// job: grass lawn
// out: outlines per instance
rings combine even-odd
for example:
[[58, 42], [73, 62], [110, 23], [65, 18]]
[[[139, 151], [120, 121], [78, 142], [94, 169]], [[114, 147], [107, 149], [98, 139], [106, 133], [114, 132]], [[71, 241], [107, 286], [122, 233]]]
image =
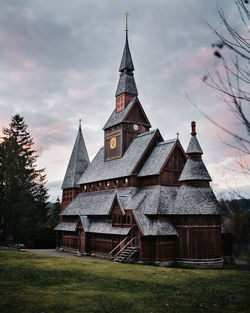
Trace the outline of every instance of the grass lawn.
[[180, 313], [187, 312], [193, 313], [197, 312], [230, 313], [250, 312], [250, 271], [222, 270], [190, 270], [182, 269], [120, 264], [101, 261], [93, 261], [81, 259], [59, 258], [40, 256], [24, 252], [4, 250], [0, 250], [0, 313], [13, 312], [46, 313], [51, 312], [55, 313], [96, 312], [104, 313], [109, 312], [120, 313], [133, 312], [153, 313], [160, 312], [176, 312]]

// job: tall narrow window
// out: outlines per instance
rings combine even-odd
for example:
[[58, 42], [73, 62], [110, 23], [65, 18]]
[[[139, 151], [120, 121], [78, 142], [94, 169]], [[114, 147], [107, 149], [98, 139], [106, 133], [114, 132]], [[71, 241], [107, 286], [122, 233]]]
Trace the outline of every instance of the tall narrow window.
[[130, 224], [131, 222], [131, 218], [129, 214], [127, 217], [127, 224]]

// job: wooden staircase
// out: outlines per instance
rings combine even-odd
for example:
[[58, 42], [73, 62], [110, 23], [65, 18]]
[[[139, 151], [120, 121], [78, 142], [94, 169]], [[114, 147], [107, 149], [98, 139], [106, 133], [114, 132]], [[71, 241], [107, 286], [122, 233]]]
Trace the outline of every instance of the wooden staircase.
[[138, 247], [134, 246], [135, 247], [126, 247], [121, 253], [116, 256], [114, 260], [115, 262], [124, 263], [128, 262], [131, 257], [139, 250]]

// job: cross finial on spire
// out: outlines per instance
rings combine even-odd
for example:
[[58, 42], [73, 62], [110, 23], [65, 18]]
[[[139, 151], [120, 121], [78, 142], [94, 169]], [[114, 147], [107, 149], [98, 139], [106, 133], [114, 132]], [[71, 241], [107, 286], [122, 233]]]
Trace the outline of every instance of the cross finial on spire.
[[128, 32], [128, 19], [129, 13], [127, 12], [125, 13], [126, 19], [126, 27], [125, 31]]
[[177, 134], [177, 140], [179, 140], [180, 133], [177, 131], [176, 136]]

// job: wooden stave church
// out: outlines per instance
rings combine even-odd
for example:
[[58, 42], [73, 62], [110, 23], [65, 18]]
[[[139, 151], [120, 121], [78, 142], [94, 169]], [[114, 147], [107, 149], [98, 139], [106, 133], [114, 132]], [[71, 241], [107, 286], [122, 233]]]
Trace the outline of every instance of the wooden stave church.
[[57, 234], [57, 247], [65, 250], [76, 251], [82, 254], [94, 254], [113, 258], [118, 261], [132, 261], [148, 263], [176, 264], [185, 267], [202, 267], [211, 268], [223, 266], [223, 256], [231, 255], [230, 237], [221, 227], [221, 210], [210, 186], [211, 178], [202, 160], [203, 152], [197, 139], [195, 122], [191, 123], [191, 137], [186, 154], [178, 138], [172, 140], [164, 141], [158, 129], [150, 130], [151, 125], [140, 103], [134, 77], [134, 67], [128, 43], [128, 33], [126, 32], [125, 45], [119, 70], [120, 76], [116, 92], [116, 107], [104, 127], [104, 144], [90, 164], [80, 124], [77, 136], [62, 186], [62, 197], [60, 222], [56, 228]]

